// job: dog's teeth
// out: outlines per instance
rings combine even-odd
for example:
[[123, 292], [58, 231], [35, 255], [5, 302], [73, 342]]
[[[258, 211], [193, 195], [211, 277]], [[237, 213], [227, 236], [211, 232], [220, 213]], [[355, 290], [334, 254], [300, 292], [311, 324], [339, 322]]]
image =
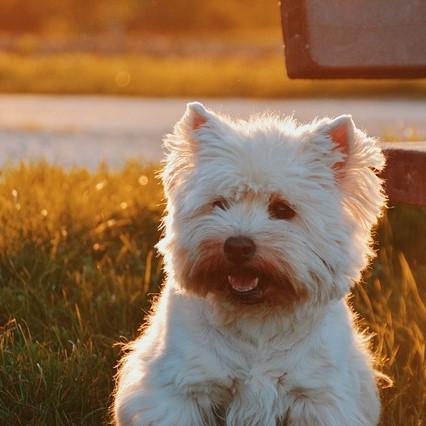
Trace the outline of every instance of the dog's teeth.
[[252, 278], [241, 276], [228, 275], [228, 281], [234, 290], [236, 290], [240, 292], [247, 292], [257, 287], [259, 281], [259, 277]]

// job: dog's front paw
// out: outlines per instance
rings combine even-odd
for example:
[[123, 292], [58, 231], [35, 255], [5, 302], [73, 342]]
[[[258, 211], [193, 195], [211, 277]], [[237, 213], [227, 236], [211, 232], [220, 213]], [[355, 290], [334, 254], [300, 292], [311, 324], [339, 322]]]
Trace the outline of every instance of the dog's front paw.
[[160, 392], [152, 392], [146, 393], [139, 390], [134, 392], [125, 394], [116, 399], [114, 408], [115, 422], [116, 426], [203, 426], [204, 423], [196, 400], [176, 395], [170, 395]]

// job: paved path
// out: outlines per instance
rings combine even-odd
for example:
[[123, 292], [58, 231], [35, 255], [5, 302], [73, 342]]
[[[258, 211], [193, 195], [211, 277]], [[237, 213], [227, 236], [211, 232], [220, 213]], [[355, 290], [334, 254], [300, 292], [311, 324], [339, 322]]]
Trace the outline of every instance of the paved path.
[[[44, 158], [50, 161], [67, 166], [80, 165], [94, 168], [103, 160], [117, 168], [130, 158], [138, 158], [157, 162], [161, 157], [161, 136], [170, 131], [174, 123], [183, 113], [187, 99], [150, 99], [103, 97], [74, 97], [52, 96], [0, 95], [0, 164], [9, 161], [15, 162], [24, 159], [35, 159]], [[415, 127], [417, 133], [426, 138], [426, 100], [407, 100], [387, 98], [379, 100], [336, 100], [330, 99], [280, 100], [214, 99], [205, 100], [205, 104], [213, 109], [245, 118], [251, 113], [267, 110], [278, 112], [282, 114], [292, 114], [301, 121], [310, 120], [316, 116], [334, 116], [344, 113], [351, 113], [359, 127], [366, 129], [372, 135], [381, 136], [385, 134], [398, 136], [402, 138], [409, 136], [403, 132]]]

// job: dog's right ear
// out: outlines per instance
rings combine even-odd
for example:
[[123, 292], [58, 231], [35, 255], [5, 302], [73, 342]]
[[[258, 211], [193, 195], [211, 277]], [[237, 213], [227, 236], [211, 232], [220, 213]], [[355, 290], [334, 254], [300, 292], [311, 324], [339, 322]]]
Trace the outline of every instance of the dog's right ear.
[[199, 142], [204, 139], [203, 136], [204, 131], [209, 133], [218, 127], [220, 120], [214, 113], [210, 111], [200, 102], [192, 102], [187, 104], [185, 113], [184, 114], [174, 127], [173, 138], [168, 137], [164, 140], [166, 149], [176, 150], [181, 151], [194, 150]]
[[199, 102], [192, 102], [187, 104], [185, 113], [182, 117], [175, 125], [172, 133], [165, 136], [163, 140], [166, 157], [165, 165], [162, 175], [164, 186], [167, 192], [181, 182], [184, 175], [190, 170], [194, 163], [194, 156], [198, 150], [199, 145], [218, 136], [219, 135], [222, 121], [217, 115], [205, 108], [203, 104]]
[[213, 118], [213, 114], [206, 109], [202, 103], [194, 101], [196, 102], [191, 102], [186, 105], [186, 110], [184, 115], [181, 120], [186, 126], [190, 131], [198, 130], [202, 126], [206, 124], [209, 120]]

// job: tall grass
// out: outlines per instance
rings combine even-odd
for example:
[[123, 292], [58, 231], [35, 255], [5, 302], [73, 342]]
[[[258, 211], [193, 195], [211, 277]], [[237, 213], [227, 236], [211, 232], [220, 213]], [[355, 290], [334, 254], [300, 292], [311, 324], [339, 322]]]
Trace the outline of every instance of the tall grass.
[[[84, 170], [73, 170], [69, 174], [56, 167], [39, 164], [4, 170], [1, 175], [0, 192], [1, 207], [0, 212], [1, 233], [0, 238], [0, 323], [2, 327], [0, 345], [0, 425], [21, 424], [99, 424], [105, 417], [114, 365], [118, 355], [114, 343], [134, 335], [148, 305], [149, 293], [159, 288], [159, 260], [152, 256], [152, 247], [158, 237], [157, 228], [159, 217], [161, 194], [152, 169], [130, 164], [119, 174], [102, 169], [92, 175]], [[152, 276], [146, 275], [147, 264], [152, 271]]]
[[[154, 255], [153, 246], [159, 237], [157, 228], [162, 208], [161, 188], [155, 180], [153, 168], [130, 162], [122, 171], [114, 172], [102, 166], [95, 174], [79, 168], [67, 172], [55, 166], [39, 163], [2, 169], [0, 177], [0, 425], [97, 425], [107, 422], [107, 408], [113, 384], [114, 365], [119, 355], [119, 349], [114, 343], [133, 338], [161, 281], [161, 261]], [[395, 380], [394, 387], [383, 390], [383, 426], [417, 425], [426, 419], [425, 333], [426, 329], [425, 293], [426, 263], [424, 257], [424, 242], [411, 236], [425, 231], [426, 211], [419, 209], [396, 208], [379, 230], [380, 251], [378, 259], [365, 275], [366, 285], [357, 287], [351, 300], [362, 319], [362, 324], [375, 334], [373, 340], [374, 348], [385, 361], [383, 370]], [[400, 252], [401, 248], [407, 252], [407, 258]], [[405, 234], [400, 229], [411, 227]]]

